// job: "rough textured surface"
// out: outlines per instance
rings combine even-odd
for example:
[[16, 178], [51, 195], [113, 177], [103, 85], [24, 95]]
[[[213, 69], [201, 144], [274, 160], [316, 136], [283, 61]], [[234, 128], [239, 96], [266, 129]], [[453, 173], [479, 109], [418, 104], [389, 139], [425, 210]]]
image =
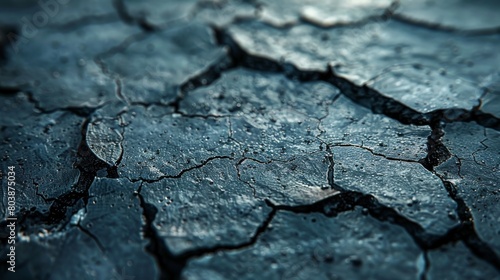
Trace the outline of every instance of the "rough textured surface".
[[[322, 82], [301, 83], [286, 78], [286, 76], [278, 74], [268, 75], [258, 72], [239, 69], [222, 74], [224, 75], [213, 84], [188, 93], [180, 103], [179, 110], [183, 115], [200, 116], [227, 117], [229, 126], [229, 136], [244, 153], [244, 155], [258, 160], [265, 161], [281, 159], [288, 159], [294, 156], [317, 151], [320, 144], [316, 137], [319, 132], [317, 128], [321, 119], [325, 118], [328, 113], [328, 107], [339, 95], [338, 89]], [[295, 92], [289, 96], [287, 92]]]
[[[190, 118], [170, 113], [168, 109], [162, 111], [164, 115], [155, 118], [144, 107], [137, 107], [123, 117], [128, 124], [125, 128], [123, 146], [124, 152], [120, 167], [119, 174], [132, 180], [155, 180], [165, 177], [175, 177], [183, 170], [202, 165], [212, 158], [233, 156], [238, 147], [231, 144], [228, 131], [228, 122], [223, 119]], [[133, 134], [138, 137], [126, 137]], [[154, 125], [143, 125], [148, 122]], [[191, 141], [195, 138], [199, 141]]]
[[500, 254], [500, 242], [499, 238], [500, 232], [500, 216], [491, 214], [500, 212], [500, 206], [498, 202], [500, 198], [500, 134], [497, 130], [486, 129], [473, 124], [450, 124], [445, 129], [446, 134], [444, 139], [444, 143], [449, 149], [453, 156], [446, 162], [437, 168], [437, 172], [441, 174], [447, 180], [453, 183], [453, 187], [457, 197], [463, 200], [470, 209], [470, 213], [474, 219], [479, 236], [493, 245], [494, 250]]
[[[500, 174], [499, 25], [496, 1], [324, 1], [182, 0], [31, 1], [2, 1], [0, 8], [0, 142], [2, 190], [0, 232], [0, 279], [368, 279], [500, 279]], [[8, 272], [8, 166], [16, 166], [16, 273]]]
[[124, 10], [126, 10], [131, 17], [140, 18], [144, 19], [146, 22], [156, 26], [167, 24], [179, 20], [186, 19], [197, 4], [197, 0], [172, 0], [166, 6], [162, 0], [148, 0], [144, 1], [138, 0], [124, 0], [123, 3]]
[[[389, 224], [381, 223], [369, 217], [362, 215], [361, 208], [354, 211], [341, 214], [332, 220], [320, 214], [297, 214], [286, 212], [277, 214], [270, 225], [268, 232], [264, 233], [256, 244], [252, 247], [235, 252], [224, 252], [190, 262], [183, 275], [188, 279], [203, 279], [207, 276], [212, 279], [232, 279], [236, 278], [253, 279], [255, 273], [259, 273], [263, 279], [307, 279], [312, 273], [316, 279], [334, 279], [339, 277], [349, 279], [361, 279], [365, 277], [381, 279], [386, 279], [385, 271], [390, 267], [391, 277], [404, 278], [416, 278], [418, 274], [417, 262], [421, 252], [406, 232]], [[258, 254], [259, 258], [254, 261], [246, 261], [252, 259]], [[402, 260], [394, 263], [395, 259]]]
[[277, 28], [258, 21], [247, 21], [231, 26], [229, 32], [244, 50], [256, 55], [291, 63], [301, 69], [323, 71], [327, 69], [328, 64], [332, 65], [334, 72], [358, 85], [367, 83], [382, 94], [395, 99], [416, 110], [424, 113], [438, 109], [457, 108], [470, 109], [477, 104], [482, 92], [481, 87], [490, 83], [491, 77], [496, 75], [495, 65], [500, 63], [497, 47], [500, 41], [497, 35], [473, 36], [465, 37], [421, 28], [416, 30], [414, 26], [392, 20], [387, 21], [372, 21], [360, 26], [347, 26], [343, 28], [326, 29], [308, 25], [295, 25], [284, 28]]
[[103, 55], [100, 59], [108, 72], [122, 83], [121, 92], [123, 99], [134, 104], [168, 103], [174, 100], [180, 86], [192, 77], [200, 74], [216, 62], [223, 59], [224, 53], [221, 47], [216, 46], [210, 29], [206, 26], [198, 24], [184, 24], [172, 27], [160, 32], [137, 37], [137, 41], [126, 41], [119, 47]]
[[[83, 119], [69, 112], [59, 111], [47, 114], [37, 114], [33, 105], [26, 94], [19, 94], [12, 97], [0, 96], [6, 109], [3, 114], [7, 117], [2, 118], [2, 158], [4, 162], [8, 160], [19, 167], [17, 175], [17, 183], [23, 186], [22, 193], [17, 198], [20, 207], [27, 211], [32, 207], [37, 207], [39, 211], [46, 212], [50, 206], [50, 199], [55, 199], [69, 190], [78, 180], [80, 173], [78, 169], [71, 168], [74, 162], [81, 137], [80, 133]], [[6, 200], [1, 203], [5, 206], [0, 210], [2, 214], [6, 215]], [[7, 189], [2, 189], [2, 193], [6, 194]]]
[[[89, 204], [76, 213], [71, 219], [68, 229], [64, 232], [53, 234], [39, 233], [36, 239], [30, 242], [24, 242], [19, 245], [20, 264], [16, 276], [20, 279], [41, 279], [45, 278], [56, 279], [118, 279], [125, 276], [151, 278], [156, 277], [157, 271], [154, 265], [154, 261], [144, 250], [146, 242], [136, 229], [141, 227], [141, 210], [138, 199], [133, 194], [134, 187], [130, 184], [121, 184], [121, 189], [115, 188], [117, 181], [110, 181], [98, 179], [91, 187]], [[104, 222], [107, 227], [100, 227]]]
[[330, 164], [328, 157], [328, 152], [317, 152], [306, 155], [297, 156], [286, 161], [277, 161], [263, 162], [252, 159], [246, 159], [240, 163], [238, 170], [241, 180], [253, 190], [255, 196], [262, 199], [270, 199], [276, 203], [292, 205], [300, 205], [312, 203], [324, 197], [338, 193], [330, 184], [327, 171]]
[[307, 0], [303, 1], [298, 0], [288, 1], [277, 0], [279, 1], [265, 0], [260, 2], [262, 5], [262, 13], [261, 11], [262, 20], [278, 26], [282, 26], [302, 21], [308, 22], [325, 27], [339, 25], [345, 25], [365, 21], [373, 17], [382, 17], [387, 11], [391, 11], [395, 3], [389, 0], [371, 1], [361, 0], [363, 1], [343, 1], [339, 0], [331, 1], [322, 0], [318, 1]]
[[385, 72], [372, 79], [368, 84], [388, 97], [395, 99], [422, 113], [428, 113], [436, 110], [451, 109], [461, 109], [470, 110], [479, 105], [483, 90], [474, 84], [458, 77], [448, 75], [444, 69], [437, 70], [414, 65], [406, 67], [402, 66], [391, 71]]
[[401, 16], [401, 19], [405, 19], [410, 22], [425, 24], [438, 28], [469, 32], [483, 30], [483, 32], [488, 30], [492, 32], [500, 27], [500, 19], [494, 15], [500, 7], [498, 1], [490, 1], [480, 0], [473, 3], [468, 1], [459, 0], [431, 1], [412, 1], [402, 0], [400, 8], [396, 11], [397, 16]]
[[185, 173], [180, 179], [167, 179], [151, 184], [142, 185], [144, 199], [156, 207], [158, 211], [154, 226], [161, 237], [174, 254], [179, 255], [188, 251], [193, 251], [197, 249], [215, 247], [222, 244], [226, 246], [236, 246], [242, 241], [250, 239], [254, 232], [265, 219], [266, 215], [270, 210], [262, 201], [254, 197], [251, 189], [247, 187], [238, 180], [237, 171], [232, 161], [228, 159], [221, 159], [212, 161], [201, 168]]
[[115, 82], [103, 72], [99, 65], [93, 60], [99, 53], [107, 50], [119, 41], [128, 37], [137, 28], [129, 27], [118, 22], [95, 25], [81, 26], [70, 32], [46, 29], [41, 29], [38, 34], [31, 39], [20, 39], [10, 45], [12, 54], [7, 63], [0, 69], [0, 81], [4, 87], [11, 87], [31, 93], [36, 102], [37, 107], [44, 111], [52, 111], [58, 108], [95, 107], [117, 98]]
[[461, 242], [454, 245], [449, 245], [434, 251], [430, 252], [428, 256], [429, 262], [431, 264], [428, 270], [428, 279], [498, 279], [498, 272], [490, 266], [488, 266], [481, 262], [478, 262], [476, 258], [470, 255], [470, 252]]
[[354, 145], [368, 149], [374, 153], [394, 159], [411, 160], [416, 161], [426, 156], [426, 147], [427, 137], [430, 133], [430, 129], [424, 126], [404, 125], [397, 121], [391, 119], [382, 115], [373, 114], [370, 110], [355, 104], [346, 97], [341, 96], [337, 101], [329, 106], [329, 115], [322, 119], [319, 128], [321, 131], [319, 138], [329, 145]]
[[[452, 199], [447, 195], [446, 190], [441, 181], [418, 163], [412, 162], [403, 162], [395, 160], [389, 160], [380, 155], [376, 156], [368, 151], [355, 147], [333, 147], [332, 152], [335, 165], [333, 182], [344, 190], [356, 191], [373, 194], [381, 202], [400, 212], [405, 216], [420, 223], [427, 232], [443, 234], [458, 222], [453, 212], [456, 206]], [[388, 169], [394, 170], [391, 174], [383, 173]]]

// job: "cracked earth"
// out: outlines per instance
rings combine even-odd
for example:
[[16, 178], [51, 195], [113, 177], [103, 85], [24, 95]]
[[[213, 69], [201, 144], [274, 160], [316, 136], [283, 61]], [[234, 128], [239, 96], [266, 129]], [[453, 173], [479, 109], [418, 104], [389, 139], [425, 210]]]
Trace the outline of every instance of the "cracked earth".
[[[1, 279], [500, 279], [500, 53], [500, 3], [493, 1], [417, 1], [179, 0], [53, 1], [45, 8], [33, 1], [6, 0], [0, 3], [0, 120], [2, 172], [16, 165], [17, 195], [16, 274], [7, 271], [8, 235], [5, 217], [1, 223]], [[7, 182], [3, 172], [1, 215], [7, 217]]]

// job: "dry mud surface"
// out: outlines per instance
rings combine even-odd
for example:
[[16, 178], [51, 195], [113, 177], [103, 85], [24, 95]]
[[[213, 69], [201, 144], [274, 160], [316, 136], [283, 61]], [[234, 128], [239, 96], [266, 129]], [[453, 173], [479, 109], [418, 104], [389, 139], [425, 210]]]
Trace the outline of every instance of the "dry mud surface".
[[[23, 1], [7, 0], [0, 3], [0, 153], [2, 166], [1, 279], [500, 279], [500, 3], [496, 1], [415, 1], [209, 0]], [[8, 272], [7, 166], [16, 167], [16, 273]]]

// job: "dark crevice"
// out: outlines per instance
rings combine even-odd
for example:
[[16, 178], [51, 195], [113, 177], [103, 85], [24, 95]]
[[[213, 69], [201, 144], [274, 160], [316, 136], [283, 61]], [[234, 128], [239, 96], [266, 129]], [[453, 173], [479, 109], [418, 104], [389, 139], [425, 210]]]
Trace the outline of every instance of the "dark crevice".
[[[489, 148], [485, 143], [488, 139], [485, 130], [484, 135], [486, 138], [479, 142], [480, 143], [482, 147], [477, 149], [477, 150], [472, 153], [472, 157], [475, 163], [481, 166], [483, 166], [486, 164], [483, 162], [481, 162], [477, 160], [476, 155], [477, 153], [482, 152], [488, 149]], [[461, 161], [458, 162], [460, 163], [459, 167], [461, 167]], [[458, 160], [458, 157], [457, 158]]]
[[[353, 191], [343, 190], [341, 186], [336, 185], [334, 189], [341, 190], [341, 193], [326, 198], [312, 204], [296, 206], [276, 205], [269, 201], [267, 203], [278, 211], [287, 211], [295, 213], [307, 214], [312, 213], [321, 213], [328, 217], [335, 217], [342, 212], [351, 211], [357, 206], [363, 207], [374, 218], [380, 221], [385, 221], [404, 228], [422, 250], [426, 251], [439, 248], [447, 244], [454, 243], [463, 240], [464, 242], [477, 257], [482, 259], [493, 265], [495, 268], [500, 269], [500, 262], [498, 257], [492, 249], [484, 242], [480, 240], [474, 230], [473, 223], [464, 223], [461, 216], [462, 223], [451, 229], [443, 235], [436, 235], [428, 233], [417, 223], [407, 218], [392, 208], [386, 206], [379, 202], [374, 196]], [[459, 216], [467, 213], [459, 211]], [[467, 207], [463, 204], [459, 204], [459, 207]]]
[[181, 94], [185, 93], [189, 91], [192, 91], [200, 87], [204, 87], [212, 84], [212, 83], [220, 78], [223, 72], [227, 71], [236, 67], [233, 61], [231, 61], [229, 57], [225, 56], [214, 63], [204, 71], [199, 74], [195, 76], [190, 78], [179, 86]]
[[102, 253], [105, 253], [105, 249], [104, 247], [97, 237], [91, 232], [90, 231], [79, 224], [78, 223], [77, 228], [80, 230], [85, 234], [91, 238], [96, 244]]
[[[440, 236], [427, 233], [419, 224], [407, 218], [395, 210], [382, 204], [372, 195], [346, 190], [335, 184], [334, 175], [335, 165], [333, 155], [327, 146], [329, 165], [327, 175], [329, 186], [342, 192], [309, 205], [294, 206], [276, 205], [267, 199], [265, 203], [273, 209], [248, 241], [238, 244], [217, 245], [212, 247], [194, 249], [178, 255], [172, 253], [154, 225], [158, 209], [152, 204], [146, 202], [140, 191], [144, 182], [151, 183], [170, 178], [181, 178], [185, 173], [203, 167], [213, 160], [222, 159], [234, 159], [229, 156], [216, 156], [204, 160], [199, 164], [182, 170], [175, 175], [164, 176], [154, 179], [128, 179], [133, 182], [141, 182], [137, 195], [142, 209], [145, 223], [144, 228], [144, 235], [150, 242], [145, 248], [154, 257], [161, 272], [160, 279], [181, 279], [182, 271], [190, 259], [222, 251], [243, 249], [254, 245], [267, 229], [278, 211], [287, 211], [295, 213], [321, 213], [328, 217], [334, 217], [343, 212], [351, 211], [357, 206], [367, 209], [367, 213], [379, 221], [385, 221], [404, 228], [424, 252], [435, 249], [447, 244], [462, 241], [477, 256], [500, 270], [500, 258], [478, 235], [475, 229], [472, 215], [464, 200], [457, 195], [456, 187], [451, 183], [441, 178], [450, 196], [457, 204], [457, 212], [461, 223], [444, 234]], [[239, 67], [258, 71], [282, 73], [290, 79], [306, 82], [311, 81], [321, 81], [329, 83], [339, 88], [346, 97], [378, 114], [383, 114], [404, 124], [429, 125], [432, 130], [427, 142], [428, 155], [418, 162], [431, 171], [452, 156], [442, 142], [443, 132], [441, 122], [467, 122], [474, 121], [483, 126], [500, 130], [500, 120], [492, 115], [483, 113], [478, 110], [448, 109], [436, 110], [429, 113], [420, 113], [397, 101], [365, 85], [359, 86], [349, 80], [339, 76], [330, 67], [326, 72], [300, 70], [294, 65], [251, 54], [243, 49], [225, 30], [213, 27], [218, 44], [228, 48], [229, 59], [225, 58], [215, 63], [205, 71], [179, 86], [180, 93], [176, 99], [169, 104], [157, 103], [162, 106], [172, 106], [177, 113], [185, 117], [208, 118], [222, 118], [227, 116], [188, 114], [182, 111], [180, 105], [186, 94], [198, 88], [210, 85], [219, 79], [224, 72]], [[57, 111], [66, 111], [87, 119], [82, 126], [82, 139], [78, 148], [78, 160], [75, 166], [81, 172], [78, 181], [70, 191], [56, 198], [47, 198], [37, 193], [45, 202], [53, 202], [48, 213], [26, 210], [19, 215], [20, 230], [25, 231], [34, 225], [44, 224], [54, 227], [67, 223], [76, 210], [71, 208], [81, 201], [86, 206], [89, 198], [89, 189], [100, 170], [107, 170], [109, 178], [118, 178], [117, 166], [111, 166], [94, 155], [86, 143], [86, 135], [90, 115], [98, 108], [84, 107], [73, 107], [50, 110], [43, 109], [32, 93], [28, 93], [28, 99], [41, 113], [51, 113]], [[384, 14], [366, 18], [359, 22], [332, 26], [324, 26], [301, 17], [301, 22], [323, 28], [330, 28], [338, 26], [356, 26], [390, 18], [409, 24], [441, 31], [471, 35], [500, 34], [500, 28], [465, 31], [435, 24], [410, 20], [400, 15], [393, 16], [394, 7], [390, 7]], [[158, 30], [144, 18], [131, 15], [122, 0], [113, 1], [121, 20], [128, 24], [139, 26], [145, 33]], [[105, 74], [108, 73], [104, 64], [99, 58], [118, 52], [145, 36], [140, 33], [129, 38], [117, 47], [100, 56], [96, 60]], [[416, 161], [393, 158], [375, 152], [367, 147], [346, 144], [334, 146], [350, 146], [364, 149], [376, 156], [381, 156], [389, 160], [412, 162]], [[5, 59], [5, 49], [7, 45], [4, 29], [0, 29], [0, 62]], [[101, 20], [99, 17], [89, 17], [64, 25], [64, 28], [72, 28], [89, 20]], [[104, 248], [95, 235], [79, 225], [79, 229], [93, 239], [104, 253]], [[21, 91], [16, 88], [0, 87], [0, 93], [10, 95]], [[123, 100], [129, 103], [122, 94], [120, 80], [116, 79], [117, 95]], [[253, 160], [263, 164], [270, 163], [244, 158], [237, 163], [238, 178], [241, 179], [238, 167], [246, 160]], [[155, 103], [136, 103], [131, 105], [151, 106]], [[429, 268], [429, 262], [425, 253], [426, 266], [425, 273]], [[118, 163], [122, 160], [123, 148]], [[110, 20], [106, 15], [102, 20]]]
[[102, 104], [98, 106], [92, 107], [88, 106], [72, 107], [64, 107], [52, 109], [49, 110], [44, 108], [40, 103], [34, 96], [33, 92], [29, 91], [25, 91], [21, 88], [16, 87], [0, 86], [0, 95], [6, 95], [10, 96], [15, 95], [21, 93], [25, 94], [29, 103], [31, 103], [36, 111], [41, 114], [51, 114], [57, 112], [68, 112], [75, 115], [79, 117], [86, 118], [90, 116], [94, 112], [98, 109], [104, 106], [106, 104]]
[[125, 128], [127, 125], [125, 124], [121, 115], [118, 116], [118, 117], [120, 121], [121, 132], [120, 135], [121, 136], [120, 147], [121, 151], [119, 156], [117, 160], [113, 166], [111, 167], [110, 168], [116, 172], [118, 178], [118, 171], [117, 169], [119, 165], [120, 165], [123, 158], [124, 152], [124, 148], [123, 144], [125, 137]]
[[335, 170], [335, 165], [333, 152], [331, 151], [331, 147], [328, 145], [326, 145], [326, 147], [327, 155], [325, 156], [328, 161], [329, 164], [327, 172], [327, 182], [331, 189], [335, 189], [335, 176], [334, 178]]
[[181, 109], [181, 104], [185, 97], [188, 92], [196, 90], [198, 88], [208, 86], [219, 79], [223, 72], [233, 68], [232, 64], [226, 56], [224, 58], [215, 63], [207, 69], [199, 74], [190, 78], [181, 84], [178, 88], [178, 93], [175, 99], [167, 104], [161, 106], [166, 106], [174, 108], [172, 114], [178, 114], [184, 117], [191, 118], [202, 118], [206, 119], [211, 118], [224, 118], [229, 116], [223, 115], [188, 113]]
[[335, 217], [344, 212], [351, 211], [357, 206], [362, 207], [367, 210], [370, 215], [380, 221], [385, 221], [403, 227], [413, 238], [418, 245], [423, 249], [439, 247], [439, 236], [426, 233], [424, 229], [417, 223], [405, 217], [395, 210], [380, 203], [374, 196], [353, 191], [348, 191], [335, 184], [334, 188], [341, 191], [341, 193], [323, 199], [312, 204], [296, 206], [278, 205], [274, 205], [271, 201], [267, 201], [268, 204], [273, 206], [273, 208], [279, 211], [285, 211], [304, 214], [317, 213], [321, 213], [328, 217]]
[[350, 144], [327, 144], [327, 147], [352, 147], [361, 149], [365, 150], [369, 152], [374, 156], [381, 157], [388, 160], [412, 163], [422, 163], [419, 161], [409, 159], [397, 158], [389, 156], [379, 153], [376, 152], [370, 148], [362, 145]]
[[2, 86], [0, 84], [0, 95], [7, 95], [9, 96], [14, 95], [22, 91], [21, 89], [16, 87]]
[[116, 96], [125, 103], [127, 104], [131, 104], [130, 103], [126, 97], [123, 93], [123, 91], [122, 82], [120, 78], [115, 78], [116, 92]]
[[48, 198], [46, 197], [42, 194], [37, 191], [39, 191], [38, 186], [39, 184], [35, 182], [33, 182], [33, 184], [36, 188], [36, 193], [35, 193], [38, 197], [42, 198], [43, 201], [48, 204], [49, 203], [50, 203], [56, 200], [56, 198]]
[[270, 224], [277, 213], [277, 209], [272, 209], [269, 213], [266, 218], [261, 225], [257, 228], [255, 232], [249, 240], [245, 242], [238, 244], [217, 245], [213, 247], [203, 248], [194, 249], [194, 250], [183, 253], [179, 256], [182, 259], [188, 260], [192, 258], [200, 257], [209, 254], [213, 254], [222, 251], [226, 251], [239, 250], [244, 249], [250, 247], [256, 243], [261, 235], [267, 230]]
[[154, 257], [160, 270], [160, 279], [164, 280], [169, 279], [177, 280], [182, 279], [182, 272], [190, 259], [205, 256], [203, 255], [213, 254], [221, 251], [240, 250], [251, 246], [255, 244], [260, 236], [260, 235], [264, 233], [273, 219], [276, 213], [275, 209], [272, 210], [262, 224], [257, 228], [255, 232], [248, 241], [238, 244], [217, 245], [212, 247], [203, 248], [199, 248], [184, 252], [178, 255], [174, 255], [170, 250], [154, 225], [154, 221], [159, 210], [152, 204], [146, 202], [142, 195], [138, 193], [140, 204], [143, 210], [143, 215], [145, 220], [144, 231], [144, 236], [149, 240], [149, 244], [146, 246], [146, 250]]
[[36, 110], [42, 114], [50, 114], [61, 111], [68, 112], [80, 117], [85, 118], [87, 118], [94, 112], [98, 109], [104, 106], [106, 104], [102, 104], [98, 106], [94, 107], [85, 106], [77, 107], [69, 107], [57, 108], [49, 110], [46, 109], [41, 106], [39, 101], [35, 99], [33, 93], [28, 91], [26, 94], [29, 102], [33, 105]]
[[187, 93], [196, 90], [197, 88], [209, 86], [210, 85], [221, 78], [222, 74], [227, 71], [236, 67], [236, 64], [232, 61], [230, 57], [224, 56], [205, 70], [195, 76], [191, 77], [184, 82], [179, 86], [179, 92], [176, 98], [171, 102], [167, 105], [174, 108], [174, 112], [185, 116], [189, 116], [189, 114], [181, 110], [180, 105]]
[[453, 157], [456, 159], [457, 168], [458, 170], [457, 169], [457, 174], [461, 179], [465, 179], [464, 178], [462, 174], [462, 162], [461, 158], [457, 157], [459, 156], [454, 155]]
[[177, 114], [183, 117], [188, 118], [214, 119], [220, 119], [230, 117], [227, 115], [203, 114], [196, 114], [187, 113], [183, 111], [178, 107], [180, 107], [180, 103], [184, 97], [179, 95], [174, 101], [168, 103], [158, 102], [150, 102], [134, 101], [130, 102], [130, 106], [140, 106], [146, 108], [150, 108], [151, 106], [155, 106], [169, 108], [173, 108], [172, 112], [169, 112], [158, 117], [163, 117], [167, 115], [173, 115]]
[[228, 48], [233, 65], [227, 69], [238, 67], [265, 72], [279, 73], [284, 74], [287, 78], [303, 82], [320, 81], [327, 82], [340, 89], [341, 93], [356, 103], [371, 110], [374, 114], [382, 114], [398, 121], [404, 124], [421, 125], [432, 125], [439, 122], [469, 122], [474, 121], [482, 126], [500, 130], [500, 119], [490, 114], [487, 114], [477, 110], [469, 110], [452, 108], [448, 109], [441, 109], [426, 113], [421, 113], [398, 101], [384, 95], [378, 91], [366, 85], [357, 85], [351, 81], [336, 74], [333, 67], [329, 67], [327, 71], [301, 70], [291, 63], [276, 61], [270, 58], [252, 54], [244, 50], [232, 37], [226, 30], [212, 26], [218, 44]]
[[[373, 217], [382, 221], [385, 219], [384, 215], [389, 215], [389, 222], [402, 226], [413, 238], [418, 245], [425, 251], [439, 248], [449, 243], [453, 243], [462, 240], [465, 244], [475, 256], [493, 265], [496, 269], [500, 270], [500, 259], [493, 249], [485, 242], [480, 238], [475, 229], [473, 217], [471, 211], [462, 198], [457, 195], [457, 189], [451, 182], [447, 181], [431, 169], [432, 173], [441, 180], [451, 199], [453, 199], [457, 205], [456, 211], [460, 221], [460, 224], [452, 228], [445, 234], [441, 236], [437, 236], [426, 233], [419, 225], [408, 219], [390, 208], [379, 203], [373, 196], [364, 194], [357, 192], [347, 191], [334, 183], [333, 174], [330, 179], [330, 173], [334, 172], [333, 154], [328, 171], [328, 180], [334, 189], [341, 191], [341, 196], [347, 193], [348, 201], [341, 197], [337, 199], [341, 202], [340, 211], [351, 210], [352, 205], [357, 205], [368, 209]], [[440, 128], [433, 129], [433, 133], [429, 136], [440, 140], [443, 134]], [[323, 207], [325, 200], [319, 202]], [[317, 204], [312, 209], [318, 209]], [[340, 202], [334, 201], [334, 205]], [[395, 214], [398, 217], [392, 218]], [[333, 211], [334, 215], [338, 212]], [[329, 151], [329, 145], [326, 150]]]
[[[402, 227], [411, 235], [414, 240], [424, 252], [442, 247], [447, 244], [462, 241], [475, 256], [487, 262], [500, 271], [500, 258], [492, 248], [484, 241], [480, 238], [475, 229], [473, 217], [470, 209], [462, 198], [458, 195], [458, 191], [455, 185], [445, 179], [434, 171], [431, 172], [441, 180], [450, 198], [456, 202], [457, 206], [456, 210], [460, 223], [441, 236], [427, 233], [419, 224], [407, 218], [392, 208], [386, 206], [381, 203], [372, 195], [359, 192], [351, 191], [345, 189], [335, 183], [334, 172], [334, 156], [330, 146], [327, 145], [327, 152], [332, 156], [326, 156], [330, 162], [327, 173], [328, 181], [333, 189], [340, 191], [340, 193], [329, 197], [309, 205], [295, 206], [275, 205], [269, 201], [266, 202], [277, 210], [281, 210], [290, 211], [296, 213], [321, 213], [329, 217], [334, 217], [343, 212], [353, 210], [357, 205], [366, 209], [370, 215], [380, 221], [385, 221]], [[439, 141], [444, 134], [439, 126], [435, 126], [430, 137]]]
[[455, 185], [436, 174], [442, 181], [450, 197], [456, 202], [457, 206], [456, 211], [461, 223], [455, 230], [455, 235], [457, 235], [458, 239], [462, 240], [464, 243], [475, 256], [493, 265], [496, 269], [500, 271], [500, 258], [492, 248], [484, 241], [480, 238], [475, 228], [474, 223], [473, 216], [470, 209], [462, 198], [458, 195], [458, 191]]
[[452, 156], [450, 152], [447, 148], [442, 142], [442, 138], [444, 135], [444, 131], [440, 122], [436, 121], [431, 126], [431, 133], [428, 137], [427, 142], [427, 156], [419, 161], [424, 167], [430, 171], [435, 170], [433, 169], [446, 161]]
[[248, 160], [256, 162], [262, 164], [268, 164], [272, 162], [273, 161], [268, 161], [266, 162], [251, 158], [244, 157], [239, 160], [238, 161], [235, 166], [237, 173], [238, 180], [239, 180], [249, 187], [252, 191], [253, 196], [254, 198], [257, 197], [256, 194], [256, 188], [250, 183], [246, 181], [241, 178], [241, 172], [240, 167], [244, 162]]
[[374, 114], [382, 114], [407, 125], [411, 124], [420, 126], [425, 125], [429, 125], [431, 121], [430, 117], [415, 110], [398, 101], [386, 96], [375, 90], [365, 85], [359, 86], [348, 80], [335, 74], [333, 68], [330, 68], [331, 73], [326, 79], [326, 81], [339, 88], [342, 93], [351, 100], [356, 103], [371, 110]]
[[329, 79], [331, 83], [339, 88], [345, 95], [356, 103], [370, 109], [377, 114], [383, 114], [404, 124], [423, 125], [428, 125], [433, 127], [435, 123], [444, 122], [469, 122], [474, 121], [480, 125], [498, 130], [500, 130], [500, 119], [490, 114], [486, 114], [476, 110], [470, 110], [452, 108], [435, 110], [427, 113], [421, 113], [407, 106], [400, 102], [388, 97], [366, 85], [358, 86], [346, 79], [338, 76], [333, 71]]
[[169, 249], [153, 224], [158, 212], [157, 208], [152, 204], [147, 203], [139, 192], [137, 195], [139, 199], [141, 208], [143, 209], [143, 215], [145, 222], [143, 227], [144, 237], [149, 240], [149, 244], [147, 244], [146, 249], [155, 259], [160, 272], [160, 280], [175, 279], [181, 279], [181, 273], [186, 264], [186, 260], [178, 260]]
[[[421, 164], [441, 180], [451, 199], [455, 201], [457, 205], [457, 213], [461, 224], [453, 228], [445, 235], [436, 239], [436, 245], [422, 248], [426, 250], [438, 248], [450, 242], [456, 242], [462, 240], [471, 251], [475, 255], [479, 258], [484, 260], [493, 265], [495, 268], [500, 269], [500, 259], [493, 249], [479, 237], [475, 229], [473, 218], [470, 210], [463, 199], [458, 196], [456, 187], [451, 182], [447, 181], [434, 171], [434, 168], [451, 157], [451, 154], [441, 141], [444, 134], [441, 126], [437, 125], [432, 127], [432, 132], [429, 138], [428, 147], [429, 151], [427, 157], [418, 162], [414, 161], [408, 161]], [[328, 171], [328, 175], [333, 171], [334, 161], [333, 163], [333, 155], [330, 164], [331, 168]], [[345, 145], [331, 145], [334, 146], [352, 146], [361, 148], [365, 147], [347, 144]], [[368, 148], [364, 148], [373, 154], [378, 156]], [[459, 177], [460, 175], [460, 161], [457, 157], [459, 164]], [[384, 155], [379, 155], [385, 158], [388, 158]], [[342, 190], [337, 188], [337, 190]]]
[[159, 28], [152, 24], [147, 21], [145, 17], [139, 17], [131, 14], [128, 10], [123, 0], [113, 0], [113, 5], [115, 8], [121, 20], [125, 23], [131, 25], [135, 25], [142, 29], [143, 31], [148, 32], [153, 32], [157, 30]]
[[117, 170], [100, 159], [92, 153], [86, 142], [86, 135], [89, 119], [86, 119], [82, 126], [81, 135], [81, 141], [78, 147], [77, 160], [73, 167], [78, 169], [80, 173], [77, 183], [67, 192], [55, 198], [46, 198], [40, 194], [43, 200], [52, 203], [47, 213], [43, 213], [35, 209], [22, 209], [18, 215], [19, 226], [19, 230], [25, 232], [30, 232], [30, 230], [37, 230], [41, 225], [46, 226], [46, 230], [60, 230], [64, 228], [70, 220], [71, 216], [78, 211], [74, 207], [81, 201], [85, 207], [88, 203], [89, 195], [89, 189], [93, 182], [99, 170], [107, 170], [107, 178], [118, 178]]
[[173, 179], [180, 178], [187, 172], [189, 172], [193, 170], [198, 169], [203, 167], [209, 163], [214, 160], [223, 159], [230, 159], [232, 160], [233, 158], [229, 156], [214, 156], [204, 160], [199, 164], [182, 170], [178, 173], [174, 175], [166, 175], [153, 179], [148, 179], [140, 177], [141, 178], [129, 178], [127, 179], [131, 182], [140, 182], [153, 183], [158, 182], [165, 179]]

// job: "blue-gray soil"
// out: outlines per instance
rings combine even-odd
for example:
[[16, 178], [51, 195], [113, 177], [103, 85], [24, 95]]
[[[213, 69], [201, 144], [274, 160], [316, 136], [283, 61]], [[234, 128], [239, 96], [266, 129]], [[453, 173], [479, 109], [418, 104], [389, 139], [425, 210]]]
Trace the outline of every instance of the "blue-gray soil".
[[[0, 241], [1, 279], [438, 279], [500, 279], [500, 1], [432, 0], [428, 1], [306, 0], [71, 0], [5, 0], [0, 3], [0, 151], [2, 170]], [[16, 167], [16, 273], [8, 272], [8, 206], [7, 167]]]

